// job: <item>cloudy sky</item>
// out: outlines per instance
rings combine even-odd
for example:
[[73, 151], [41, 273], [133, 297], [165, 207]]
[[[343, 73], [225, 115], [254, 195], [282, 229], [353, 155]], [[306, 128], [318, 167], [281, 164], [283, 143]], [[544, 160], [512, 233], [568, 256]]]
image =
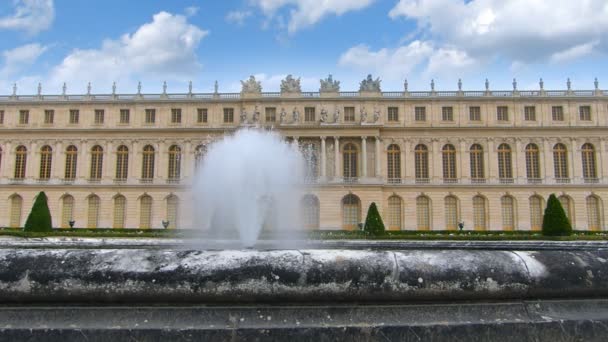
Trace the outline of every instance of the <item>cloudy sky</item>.
[[133, 93], [141, 80], [144, 92], [161, 92], [163, 80], [168, 82], [168, 92], [186, 92], [188, 81], [192, 81], [196, 92], [212, 92], [214, 80], [218, 81], [222, 92], [240, 91], [240, 81], [252, 74], [262, 81], [264, 91], [278, 91], [281, 78], [288, 74], [301, 77], [304, 90], [318, 91], [319, 79], [331, 73], [342, 82], [342, 90], [357, 90], [359, 81], [369, 73], [381, 77], [383, 90], [401, 90], [406, 77], [412, 90], [428, 90], [431, 78], [435, 80], [437, 89], [456, 89], [457, 79], [462, 78], [465, 89], [482, 89], [485, 78], [489, 78], [492, 89], [510, 89], [513, 77], [518, 78], [519, 89], [537, 89], [540, 76], [544, 79], [546, 89], [563, 89], [568, 76], [576, 89], [592, 89], [594, 77], [598, 77], [602, 88], [608, 84], [608, 0], [249, 0], [157, 0], [135, 1], [114, 0], [94, 1], [70, 0], [1, 0], [0, 5], [0, 94], [9, 94], [15, 81], [18, 85], [18, 93], [35, 93], [38, 82], [42, 83], [43, 93], [60, 93], [63, 82], [67, 83], [69, 93], [84, 93], [89, 81], [95, 93], [110, 93], [112, 82], [117, 82], [118, 92]]

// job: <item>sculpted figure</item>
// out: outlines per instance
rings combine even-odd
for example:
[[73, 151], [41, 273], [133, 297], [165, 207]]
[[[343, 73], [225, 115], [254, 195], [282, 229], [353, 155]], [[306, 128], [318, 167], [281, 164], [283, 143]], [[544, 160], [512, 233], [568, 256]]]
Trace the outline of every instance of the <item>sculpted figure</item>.
[[256, 123], [259, 121], [260, 113], [258, 109], [258, 106], [256, 105], [254, 110], [253, 117], [253, 122]]
[[333, 119], [334, 119], [334, 123], [338, 123], [340, 118], [340, 111], [338, 107], [336, 105], [336, 108], [334, 112]]
[[380, 111], [380, 109], [376, 107], [374, 111], [374, 115], [373, 117], [374, 123], [378, 122], [379, 119], [381, 114]]
[[367, 113], [364, 107], [362, 106], [360, 109], [360, 120], [362, 123], [367, 121]]
[[299, 121], [300, 114], [296, 107], [294, 107], [293, 114], [292, 112], [293, 118], [294, 123], [300, 122]]
[[366, 79], [362, 80], [360, 83], [360, 91], [376, 92], [380, 92], [381, 90], [380, 85], [381, 81], [379, 77], [375, 80], [374, 81], [370, 73]]
[[281, 92], [286, 93], [297, 93], [301, 92], [300, 78], [294, 79], [292, 75], [290, 73], [285, 79], [281, 81]]
[[283, 107], [280, 114], [280, 123], [284, 123], [285, 121], [285, 120], [287, 113]]
[[252, 74], [247, 81], [241, 81], [242, 87], [242, 92], [245, 93], [261, 93], [262, 89], [260, 81], [256, 81], [255, 77]]
[[320, 88], [320, 92], [339, 92], [340, 90], [340, 81], [334, 80], [332, 75], [330, 73], [326, 79], [321, 79], [320, 82], [321, 86]]
[[240, 116], [240, 121], [241, 123], [245, 123], [247, 119], [247, 111], [246, 113], [245, 108], [242, 108], [242, 110]]
[[324, 108], [322, 108], [321, 111], [320, 122], [324, 123], [327, 122], [328, 116], [327, 110]]

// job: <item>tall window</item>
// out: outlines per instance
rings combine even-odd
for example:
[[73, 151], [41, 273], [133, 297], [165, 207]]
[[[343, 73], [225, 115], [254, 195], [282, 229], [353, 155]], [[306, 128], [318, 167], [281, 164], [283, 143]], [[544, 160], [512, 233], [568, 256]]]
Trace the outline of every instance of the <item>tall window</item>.
[[172, 145], [169, 149], [169, 157], [168, 174], [168, 178], [172, 180], [176, 180], [180, 179], [181, 173], [181, 148], [176, 145]]
[[147, 195], [143, 195], [140, 200], [140, 223], [139, 228], [145, 229], [147, 228], [151, 228], [152, 212], [152, 198]]
[[147, 125], [154, 124], [155, 122], [155, 118], [156, 110], [154, 109], [145, 109], [145, 124], [149, 124]]
[[456, 168], [456, 150], [454, 146], [450, 144], [446, 144], [442, 149], [443, 174], [444, 180], [448, 181], [454, 181], [457, 179]]
[[426, 121], [426, 107], [415, 107], [415, 121], [417, 121], [421, 122]]
[[583, 121], [591, 121], [591, 107], [589, 106], [580, 106], [579, 109], [580, 120]]
[[504, 143], [499, 145], [498, 150], [498, 158], [499, 178], [504, 180], [513, 178], [512, 169], [512, 158], [511, 149], [509, 145]]
[[305, 107], [305, 122], [314, 122], [316, 119], [315, 111], [315, 107]]
[[562, 195], [558, 198], [565, 212], [565, 213], [569, 220], [572, 225], [574, 224], [573, 215], [573, 204], [571, 199], [566, 195]]
[[64, 195], [62, 198], [62, 209], [61, 226], [62, 228], [66, 228], [70, 227], [69, 222], [73, 219], [74, 205], [74, 197], [70, 195]]
[[399, 120], [399, 112], [398, 107], [388, 107], [388, 121], [391, 122], [398, 122]]
[[195, 171], [198, 172], [201, 168], [203, 164], [205, 155], [206, 155], [207, 151], [207, 146], [205, 145], [200, 145], [196, 147], [195, 152]]
[[587, 197], [586, 202], [587, 208], [588, 226], [588, 230], [601, 230], [601, 208], [599, 199], [595, 196], [592, 195]]
[[71, 145], [66, 148], [65, 173], [64, 175], [66, 180], [73, 180], [76, 178], [78, 151], [77, 147], [73, 145]]
[[473, 222], [475, 230], [486, 230], [487, 228], [486, 201], [484, 197], [478, 195], [473, 198]]
[[126, 214], [126, 199], [123, 195], [119, 195], [114, 198], [114, 205], [113, 228], [125, 228]]
[[176, 124], [181, 123], [181, 114], [182, 116], [181, 108], [172, 108], [171, 111], [171, 122], [172, 124]]
[[470, 107], [469, 108], [469, 120], [472, 121], [481, 121], [481, 108], [478, 106], [472, 106]]
[[16, 148], [15, 161], [14, 178], [17, 179], [25, 179], [27, 160], [27, 149], [25, 146], [21, 145]]
[[564, 180], [568, 178], [569, 176], [567, 158], [567, 150], [565, 145], [559, 143], [554, 146], [553, 151], [553, 158], [554, 166], [555, 178]]
[[207, 123], [208, 121], [208, 112], [207, 108], [198, 108], [197, 111], [197, 122], [200, 123]]
[[90, 228], [97, 228], [99, 225], [100, 202], [100, 198], [96, 195], [91, 195], [88, 199], [88, 216], [87, 214], [88, 220], [87, 227]]
[[452, 121], [454, 120], [453, 115], [453, 107], [442, 107], [442, 121]]
[[529, 201], [530, 211], [530, 222], [531, 230], [540, 230], [542, 226], [543, 214], [543, 199], [539, 196], [535, 195], [535, 196], [530, 197]]
[[276, 122], [276, 108], [274, 107], [266, 107], [265, 110], [265, 122]]
[[596, 157], [595, 150], [593, 145], [589, 143], [585, 143], [581, 149], [582, 164], [583, 172], [583, 177], [586, 179], [593, 179], [597, 178], [596, 163]]
[[44, 123], [49, 125], [54, 123], [54, 110], [45, 110], [44, 113], [45, 114], [44, 119]]
[[345, 229], [352, 230], [357, 228], [359, 223], [361, 214], [360, 201], [358, 197], [352, 194], [349, 194], [342, 199], [343, 223], [343, 228]]
[[226, 123], [233, 123], [234, 121], [234, 108], [224, 108], [223, 111], [223, 122]]
[[401, 172], [400, 168], [401, 160], [401, 152], [399, 146], [395, 144], [391, 144], [388, 148], [387, 163], [387, 170], [389, 182], [391, 181], [396, 181], [401, 179]]
[[358, 163], [357, 158], [357, 150], [354, 144], [349, 143], [344, 146], [343, 155], [343, 172], [345, 178], [355, 178], [358, 176], [357, 171], [357, 167]]
[[79, 120], [79, 110], [75, 109], [71, 109], [70, 111], [69, 109], [69, 123], [72, 124], [78, 124]]
[[0, 110], [0, 125], [3, 125], [4, 123], [4, 110]]
[[117, 148], [116, 171], [116, 179], [123, 181], [128, 178], [128, 167], [129, 151], [127, 146], [122, 145]]
[[155, 150], [151, 145], [146, 145], [143, 150], [142, 176], [142, 180], [151, 180], [154, 178]]
[[167, 210], [166, 214], [166, 218], [169, 223], [168, 228], [174, 229], [178, 227], [179, 211], [179, 201], [178, 197], [174, 195], [170, 195], [166, 200]]
[[536, 144], [531, 143], [526, 146], [525, 150], [526, 166], [526, 173], [528, 179], [536, 180], [540, 179], [540, 166], [539, 149]]
[[509, 120], [508, 113], [508, 107], [506, 106], [498, 106], [497, 109], [497, 121], [507, 121]]
[[29, 122], [29, 110], [20, 110], [19, 113], [19, 124], [22, 125], [27, 125]]
[[20, 227], [21, 225], [21, 217], [23, 201], [22, 197], [18, 195], [13, 195], [10, 199], [11, 206], [10, 207], [10, 220], [9, 225], [14, 228], [16, 227]]
[[425, 196], [418, 196], [416, 200], [416, 205], [417, 227], [418, 230], [429, 230], [431, 222], [431, 214], [430, 199]]
[[459, 219], [458, 203], [458, 199], [454, 196], [446, 196], [444, 200], [445, 222], [447, 230], [455, 230], [457, 227]]
[[40, 167], [39, 178], [43, 180], [47, 180], [51, 178], [52, 160], [52, 147], [46, 145], [41, 148], [40, 153]]
[[303, 223], [305, 228], [314, 229], [318, 229], [320, 226], [320, 207], [318, 198], [314, 195], [308, 194], [303, 197], [301, 202], [302, 214]]
[[524, 120], [527, 121], [536, 121], [536, 107], [534, 106], [525, 106], [524, 109]]
[[354, 122], [355, 120], [355, 108], [353, 107], [345, 107], [344, 110], [344, 121], [347, 122]]
[[427, 145], [420, 144], [415, 147], [415, 178], [418, 180], [428, 180], [429, 176], [428, 150]]
[[555, 121], [564, 121], [564, 114], [563, 107], [561, 106], [552, 106], [552, 120]]
[[128, 124], [130, 121], [130, 110], [128, 109], [120, 109], [120, 119], [119, 123], [122, 124]]
[[402, 230], [402, 199], [398, 196], [394, 195], [388, 198], [388, 228], [391, 230]]
[[103, 124], [104, 123], [104, 119], [105, 113], [103, 109], [96, 109], [94, 112], [94, 124], [99, 125]]
[[482, 146], [478, 144], [473, 144], [470, 149], [470, 166], [471, 178], [473, 182], [481, 182], [485, 180], [484, 165], [484, 161], [483, 150]]
[[103, 149], [100, 145], [95, 145], [91, 150], [91, 160], [90, 179], [96, 181], [101, 180], [102, 176], [103, 162]]
[[502, 224], [502, 230], [513, 230], [515, 227], [515, 214], [514, 201], [513, 197], [509, 196], [503, 196], [501, 199]]

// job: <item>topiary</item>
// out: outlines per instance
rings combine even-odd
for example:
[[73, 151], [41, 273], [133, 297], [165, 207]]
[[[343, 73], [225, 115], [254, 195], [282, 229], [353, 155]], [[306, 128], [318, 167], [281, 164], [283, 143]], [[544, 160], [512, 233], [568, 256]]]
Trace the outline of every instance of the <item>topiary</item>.
[[364, 227], [364, 231], [366, 235], [375, 236], [382, 235], [385, 231], [385, 227], [376, 205], [375, 202], [372, 202], [368, 210], [368, 211]]
[[52, 231], [52, 220], [49, 208], [48, 207], [46, 194], [44, 192], [40, 192], [36, 197], [31, 211], [27, 219], [24, 227], [24, 231], [39, 232], [48, 232]]
[[548, 200], [543, 219], [542, 230], [542, 234], [548, 236], [567, 236], [572, 234], [572, 227], [568, 218], [560, 202], [554, 194], [551, 194]]

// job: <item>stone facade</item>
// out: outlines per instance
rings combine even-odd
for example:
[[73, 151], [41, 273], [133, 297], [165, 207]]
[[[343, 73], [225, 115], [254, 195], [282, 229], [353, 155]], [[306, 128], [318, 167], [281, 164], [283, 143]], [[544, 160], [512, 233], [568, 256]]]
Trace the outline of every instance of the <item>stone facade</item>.
[[376, 201], [387, 225], [394, 229], [456, 229], [456, 222], [464, 221], [465, 229], [518, 230], [539, 229], [546, 200], [552, 192], [561, 197], [575, 229], [605, 229], [605, 208], [602, 202], [608, 199], [608, 92], [597, 89], [589, 91], [490, 91], [464, 91], [396, 92], [381, 92], [379, 87], [366, 87], [358, 92], [339, 92], [337, 87], [319, 92], [284, 91], [271, 93], [149, 94], [0, 96], [0, 226], [23, 225], [37, 191], [46, 191], [56, 227], [66, 226], [71, 217], [77, 227], [161, 227], [163, 219], [171, 221], [170, 227], [193, 227], [189, 190], [198, 161], [203, 163], [206, 146], [239, 128], [257, 125], [277, 131], [313, 152], [308, 182], [310, 182], [307, 226], [323, 229], [351, 229], [361, 222], [370, 203]]

